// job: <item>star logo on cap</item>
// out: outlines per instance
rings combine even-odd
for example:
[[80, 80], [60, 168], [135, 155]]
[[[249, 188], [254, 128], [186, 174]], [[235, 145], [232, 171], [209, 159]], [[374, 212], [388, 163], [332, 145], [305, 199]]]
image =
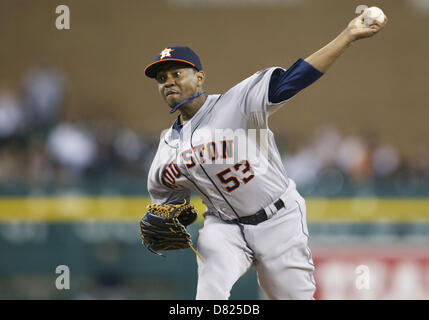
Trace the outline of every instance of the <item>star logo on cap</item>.
[[160, 59], [162, 59], [166, 57], [171, 57], [171, 52], [175, 50], [174, 49], [166, 48], [159, 54], [161, 55]]

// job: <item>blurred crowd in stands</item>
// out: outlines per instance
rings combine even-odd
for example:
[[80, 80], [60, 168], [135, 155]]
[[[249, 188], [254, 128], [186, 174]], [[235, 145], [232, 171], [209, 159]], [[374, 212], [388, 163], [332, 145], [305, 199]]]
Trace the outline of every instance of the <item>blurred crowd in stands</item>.
[[[21, 88], [15, 92], [0, 89], [0, 194], [29, 191], [33, 192], [65, 187], [94, 185], [97, 190], [99, 184], [104, 185], [104, 189], [115, 193], [115, 181], [125, 182], [138, 178], [144, 182], [155, 148], [146, 141], [142, 135], [118, 124], [114, 119], [101, 119], [75, 122], [63, 119], [63, 109], [68, 81], [59, 70], [50, 66], [39, 66], [27, 72], [22, 81]], [[145, 193], [145, 190], [136, 190], [135, 193]]]
[[370, 134], [344, 136], [338, 129], [331, 127], [321, 127], [316, 129], [312, 141], [297, 150], [285, 153], [284, 158], [284, 165], [291, 176], [304, 193], [325, 196], [346, 196], [350, 195], [363, 196], [381, 195], [392, 196], [420, 196], [429, 195], [429, 143], [425, 145], [416, 145], [414, 152], [407, 156], [401, 154], [395, 145], [382, 142], [376, 135]]
[[[50, 66], [38, 66], [28, 72], [23, 78], [21, 87], [15, 92], [0, 87], [0, 194], [27, 193], [49, 190], [54, 193], [64, 187], [83, 186], [83, 192], [120, 192], [142, 194], [146, 193], [146, 176], [158, 144], [158, 137], [149, 137], [120, 125], [113, 119], [105, 119], [75, 122], [65, 120], [62, 115], [67, 86], [67, 80], [61, 72]], [[421, 195], [428, 191], [429, 171], [429, 144], [416, 147], [416, 152], [410, 157], [402, 156], [394, 145], [386, 144], [368, 135], [344, 136], [338, 129], [331, 127], [316, 128], [312, 141], [297, 148], [288, 145], [287, 139], [278, 142], [283, 153], [284, 164], [289, 175], [296, 181], [299, 188], [307, 195], [336, 196], [380, 193], [379, 187], [392, 195]]]

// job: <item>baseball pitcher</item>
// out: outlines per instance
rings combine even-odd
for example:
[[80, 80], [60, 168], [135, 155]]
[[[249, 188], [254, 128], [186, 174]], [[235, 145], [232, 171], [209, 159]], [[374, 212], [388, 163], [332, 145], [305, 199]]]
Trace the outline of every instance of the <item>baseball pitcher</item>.
[[[305, 59], [298, 59], [290, 68], [273, 67], [257, 72], [222, 94], [207, 94], [204, 89], [205, 74], [198, 55], [188, 47], [182, 46], [165, 47], [145, 70], [147, 76], [155, 80], [160, 94], [172, 112], [179, 111], [178, 117], [170, 128], [161, 135], [158, 149], [148, 174], [148, 189], [152, 204], [140, 223], [142, 242], [150, 250], [158, 254], [160, 250], [191, 248], [197, 253], [198, 277], [196, 299], [228, 299], [233, 285], [252, 266], [257, 272], [259, 285], [269, 299], [313, 299], [316, 286], [313, 275], [314, 265], [308, 243], [305, 201], [296, 190], [296, 185], [287, 175], [268, 123], [269, 117], [286, 102], [322, 76], [352, 42], [376, 35], [387, 23], [387, 17], [381, 22], [375, 20], [368, 26], [360, 26], [363, 14], [351, 21], [345, 29], [331, 42]], [[204, 225], [200, 230], [196, 249], [186, 228], [198, 216], [190, 201], [191, 189], [195, 191], [201, 198], [206, 207]]]

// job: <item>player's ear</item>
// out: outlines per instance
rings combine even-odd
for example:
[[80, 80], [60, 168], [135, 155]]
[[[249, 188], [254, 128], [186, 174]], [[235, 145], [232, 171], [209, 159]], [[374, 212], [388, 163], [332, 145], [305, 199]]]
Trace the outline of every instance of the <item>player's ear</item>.
[[205, 79], [205, 75], [204, 71], [201, 70], [201, 71], [196, 72], [197, 82], [198, 80], [198, 86], [202, 87], [203, 83], [204, 85]]

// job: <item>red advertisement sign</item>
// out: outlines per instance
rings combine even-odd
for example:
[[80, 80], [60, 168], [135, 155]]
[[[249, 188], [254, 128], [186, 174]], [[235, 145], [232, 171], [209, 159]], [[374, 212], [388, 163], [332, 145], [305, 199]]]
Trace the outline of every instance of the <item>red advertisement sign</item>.
[[372, 300], [395, 299], [429, 299], [429, 246], [372, 245], [351, 245], [342, 247], [330, 246], [313, 248], [313, 257], [316, 267], [315, 277], [317, 285], [316, 299], [336, 299], [341, 300], [348, 299], [357, 300], [368, 299]]

